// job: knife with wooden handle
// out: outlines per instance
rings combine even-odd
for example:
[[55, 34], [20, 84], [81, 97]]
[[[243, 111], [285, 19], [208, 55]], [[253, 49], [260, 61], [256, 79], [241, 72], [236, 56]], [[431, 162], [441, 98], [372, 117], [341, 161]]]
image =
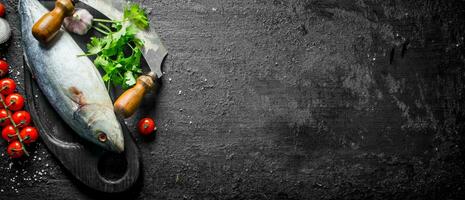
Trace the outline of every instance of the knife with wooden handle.
[[145, 94], [149, 91], [154, 89], [157, 79], [155, 73], [150, 73], [147, 75], [143, 75], [138, 78], [136, 85], [131, 88], [125, 91], [117, 100], [114, 105], [115, 112], [121, 115], [126, 118], [134, 114], [134, 113], [140, 105]]
[[71, 16], [75, 9], [73, 0], [56, 0], [55, 7], [52, 11], [42, 16], [34, 25], [32, 29], [32, 34], [39, 42], [43, 43], [47, 43], [52, 40], [58, 31], [61, 27], [65, 17]]
[[[141, 103], [143, 98], [147, 92], [155, 88], [157, 80], [163, 76], [162, 70], [161, 69], [162, 63], [167, 54], [167, 51], [158, 35], [152, 25], [149, 29], [141, 31], [136, 35], [139, 38], [144, 41], [144, 46], [142, 50], [143, 55], [150, 68], [151, 72], [138, 78], [136, 85], [124, 92], [116, 101], [114, 105], [116, 112], [126, 118], [127, 118], [133, 115]], [[79, 1], [97, 10], [112, 20], [122, 19], [124, 7], [129, 3], [125, 0], [81, 0]]]
[[[154, 88], [157, 80], [163, 76], [161, 69], [162, 63], [167, 54], [167, 50], [163, 45], [156, 31], [150, 26], [149, 29], [140, 31], [136, 36], [144, 42], [142, 53], [150, 68], [151, 72], [138, 78], [136, 85], [125, 92], [117, 99], [114, 105], [116, 112], [126, 118], [132, 116], [140, 105], [142, 100], [146, 93]], [[112, 20], [118, 20], [123, 18], [123, 13], [124, 7], [128, 5], [128, 1], [124, 0], [57, 0], [54, 9], [42, 17], [33, 27], [33, 34], [37, 39], [43, 43], [47, 43], [54, 37], [61, 26], [65, 17], [73, 15], [74, 10], [74, 5], [77, 1], [85, 4], [97, 10]]]

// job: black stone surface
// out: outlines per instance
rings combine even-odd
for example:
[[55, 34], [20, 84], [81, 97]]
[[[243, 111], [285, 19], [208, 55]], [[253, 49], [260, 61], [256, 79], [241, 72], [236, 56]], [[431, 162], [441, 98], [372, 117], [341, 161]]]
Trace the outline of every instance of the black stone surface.
[[[74, 181], [58, 164], [40, 142], [33, 149], [32, 157], [23, 161], [11, 161], [6, 155], [0, 156], [0, 199], [315, 199], [461, 199], [464, 195], [464, 109], [465, 79], [464, 58], [465, 2], [458, 0], [413, 1], [387, 0], [253, 0], [157, 0], [153, 1], [140, 1], [151, 13], [152, 23], [158, 30], [170, 53], [164, 67], [163, 85], [157, 98], [147, 97], [143, 108], [127, 123], [133, 128], [134, 121], [143, 116], [153, 116], [160, 127], [156, 137], [148, 139], [135, 135], [143, 156], [143, 179], [138, 187], [124, 194], [110, 195], [98, 194]], [[13, 26], [14, 35], [5, 57], [14, 67], [11, 74], [22, 85], [22, 63], [18, 16], [15, 11], [17, 0], [0, 1], [8, 5], [7, 18]], [[6, 144], [1, 142], [0, 151], [4, 152]]]

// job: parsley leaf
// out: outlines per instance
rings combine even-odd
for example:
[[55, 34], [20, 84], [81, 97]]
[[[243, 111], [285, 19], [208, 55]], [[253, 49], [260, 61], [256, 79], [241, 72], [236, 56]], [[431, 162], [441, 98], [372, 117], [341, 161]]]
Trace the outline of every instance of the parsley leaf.
[[136, 79], [131, 71], [127, 71], [128, 72], [125, 72], [124, 76], [126, 86], [127, 85], [132, 85], [136, 84]]
[[131, 7], [125, 9], [124, 12], [124, 18], [127, 19], [128, 19], [133, 23], [139, 28], [141, 29], [145, 29], [149, 27], [149, 22], [147, 16], [147, 15], [143, 9], [137, 4], [133, 4], [129, 6]]
[[136, 37], [138, 32], [149, 27], [149, 23], [146, 12], [137, 4], [132, 4], [124, 9], [124, 18], [120, 21], [115, 21], [100, 19], [95, 19], [94, 21], [99, 23], [93, 28], [103, 34], [103, 37], [92, 37], [90, 42], [87, 46], [87, 51], [86, 56], [96, 56], [94, 63], [96, 67], [102, 69], [105, 73], [103, 77], [104, 82], [109, 86], [111, 84], [121, 86], [124, 90], [136, 84], [136, 78], [142, 74], [142, 70], [140, 66], [142, 54], [142, 49], [144, 44], [142, 40]]

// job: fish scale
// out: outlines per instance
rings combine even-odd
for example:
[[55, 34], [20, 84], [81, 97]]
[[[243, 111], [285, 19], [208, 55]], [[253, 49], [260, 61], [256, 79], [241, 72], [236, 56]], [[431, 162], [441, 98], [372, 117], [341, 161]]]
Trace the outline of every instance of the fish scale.
[[38, 0], [21, 0], [19, 4], [19, 12], [21, 17], [22, 39], [26, 59], [33, 73], [40, 88], [56, 111], [71, 128], [81, 137], [101, 147], [111, 151], [120, 152], [124, 151], [124, 142], [122, 130], [114, 112], [111, 99], [105, 87], [102, 77], [92, 62], [86, 56], [78, 56], [84, 53], [73, 39], [70, 34], [64, 31], [60, 31], [58, 36], [49, 44], [45, 46], [40, 44], [32, 35], [32, 26], [38, 19], [48, 11]]

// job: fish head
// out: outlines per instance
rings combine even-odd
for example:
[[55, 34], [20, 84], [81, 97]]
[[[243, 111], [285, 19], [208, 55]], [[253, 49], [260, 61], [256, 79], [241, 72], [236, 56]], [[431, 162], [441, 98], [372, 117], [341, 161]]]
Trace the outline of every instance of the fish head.
[[[88, 97], [92, 97], [76, 87], [69, 87], [66, 93], [71, 101], [75, 106], [74, 119], [77, 119], [79, 124], [77, 124], [79, 134], [93, 143], [107, 150], [117, 152], [119, 153], [124, 151], [124, 139], [121, 126], [115, 115], [113, 107], [111, 104], [107, 105], [94, 100], [88, 100]], [[90, 99], [96, 99], [95, 97]]]
[[124, 151], [124, 139], [120, 123], [116, 119], [113, 109], [101, 107], [91, 109], [89, 114], [88, 126], [91, 132], [91, 141], [95, 143], [103, 148], [107, 150], [116, 152], [120, 153]]

